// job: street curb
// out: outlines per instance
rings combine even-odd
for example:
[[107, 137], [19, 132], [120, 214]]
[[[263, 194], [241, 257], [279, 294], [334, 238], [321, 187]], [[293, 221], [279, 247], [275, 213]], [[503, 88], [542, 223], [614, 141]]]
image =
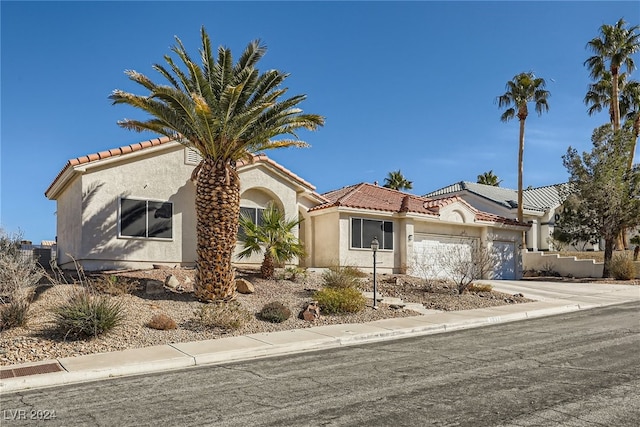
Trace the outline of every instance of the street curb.
[[[624, 301], [600, 304], [569, 304], [565, 302], [558, 306], [507, 313], [501, 306], [464, 312], [449, 312], [394, 319], [383, 319], [365, 324], [345, 324], [320, 326], [307, 329], [256, 334], [196, 342], [171, 344], [149, 348], [133, 349], [112, 353], [104, 353], [56, 360], [64, 370], [59, 372], [4, 379], [0, 383], [0, 393], [15, 392], [31, 389], [58, 386], [112, 378], [162, 372], [193, 367], [212, 366], [228, 363], [350, 346], [406, 338], [437, 334], [549, 316], [628, 302]], [[167, 352], [171, 357], [148, 361], [143, 355], [154, 351]], [[478, 311], [478, 317], [454, 320], [456, 317], [467, 317]], [[437, 320], [447, 316], [454, 319], [449, 321]], [[518, 304], [524, 308], [534, 303]], [[15, 369], [18, 364], [3, 369]], [[401, 326], [392, 326], [394, 320]], [[117, 363], [113, 367], [114, 357]]]

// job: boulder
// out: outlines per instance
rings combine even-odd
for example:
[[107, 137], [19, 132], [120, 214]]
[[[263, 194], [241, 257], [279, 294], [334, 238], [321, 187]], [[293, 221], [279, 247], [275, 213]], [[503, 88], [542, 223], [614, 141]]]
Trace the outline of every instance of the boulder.
[[306, 321], [312, 322], [316, 320], [320, 317], [320, 309], [316, 302], [314, 301], [309, 304], [305, 309], [302, 314], [303, 319]]
[[235, 280], [236, 288], [237, 292], [241, 293], [242, 294], [251, 294], [255, 292], [255, 289], [252, 283], [247, 280], [242, 278], [239, 278]]

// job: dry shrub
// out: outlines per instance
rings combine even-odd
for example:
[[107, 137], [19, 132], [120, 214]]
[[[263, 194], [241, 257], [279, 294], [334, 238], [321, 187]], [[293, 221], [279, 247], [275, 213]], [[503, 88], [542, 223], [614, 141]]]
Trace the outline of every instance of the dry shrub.
[[220, 303], [216, 302], [202, 306], [194, 312], [194, 319], [196, 324], [202, 327], [211, 328], [219, 328], [225, 330], [236, 330], [242, 328], [251, 318], [251, 313], [241, 307], [240, 303], [236, 301], [226, 303], [222, 302]]
[[161, 313], [162, 314], [157, 314], [152, 317], [150, 321], [146, 325], [146, 326], [153, 329], [162, 330], [168, 330], [177, 328], [177, 324], [172, 318], [165, 314]]
[[99, 292], [102, 293], [115, 296], [134, 293], [139, 287], [139, 282], [137, 281], [114, 275], [98, 275], [90, 278], [88, 282], [90, 286]]
[[324, 285], [328, 288], [340, 289], [349, 288], [357, 288], [361, 283], [361, 279], [367, 275], [357, 268], [350, 266], [330, 266], [322, 275]]
[[612, 277], [613, 277], [617, 280], [631, 280], [635, 278], [636, 273], [635, 269], [635, 265], [631, 257], [623, 253], [619, 254], [614, 254], [610, 262], [609, 267], [609, 271]]
[[474, 293], [487, 292], [491, 292], [493, 287], [489, 284], [484, 284], [472, 283], [467, 287], [467, 291], [470, 292]]
[[21, 298], [17, 299], [12, 299], [9, 303], [0, 305], [0, 331], [16, 327], [25, 326], [28, 319], [28, 311], [30, 304], [30, 300], [27, 298]]

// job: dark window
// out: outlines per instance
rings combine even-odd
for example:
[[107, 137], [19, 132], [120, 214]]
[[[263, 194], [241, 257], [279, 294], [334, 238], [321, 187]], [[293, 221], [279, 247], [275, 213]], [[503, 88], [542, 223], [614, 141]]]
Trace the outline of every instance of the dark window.
[[374, 220], [359, 218], [351, 218], [351, 248], [370, 248], [371, 243], [376, 236], [382, 249], [393, 250], [393, 223], [389, 221]]
[[172, 239], [172, 203], [168, 202], [161, 202], [127, 199], [120, 199], [121, 208], [120, 219], [120, 235], [128, 237], [157, 238]]
[[[240, 217], [248, 216], [254, 224], [261, 225], [263, 224], [263, 218], [262, 216], [265, 209], [259, 208], [240, 207]], [[243, 239], [245, 235], [242, 227], [239, 227], [238, 235], [240, 239]]]

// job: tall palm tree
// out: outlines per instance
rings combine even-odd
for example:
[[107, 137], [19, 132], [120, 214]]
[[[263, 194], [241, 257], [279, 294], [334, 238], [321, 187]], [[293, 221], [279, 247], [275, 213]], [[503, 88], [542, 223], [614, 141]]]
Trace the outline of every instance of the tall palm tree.
[[494, 174], [492, 170], [489, 171], [484, 173], [477, 176], [477, 183], [486, 185], [495, 186], [499, 186], [502, 181], [499, 177]]
[[412, 181], [408, 181], [403, 175], [400, 170], [396, 170], [398, 171], [393, 171], [388, 173], [387, 177], [385, 178], [385, 182], [384, 187], [389, 188], [396, 190], [412, 190]]
[[614, 26], [605, 24], [600, 27], [600, 35], [587, 42], [587, 48], [592, 51], [594, 55], [588, 58], [584, 63], [590, 69], [590, 76], [595, 80], [601, 80], [607, 70], [611, 81], [611, 103], [613, 115], [613, 127], [616, 131], [620, 129], [619, 80], [620, 71], [624, 66], [629, 74], [636, 68], [632, 55], [640, 50], [640, 33], [636, 33], [638, 26], [627, 27], [624, 19], [620, 19]]
[[501, 121], [506, 122], [515, 117], [519, 118], [519, 144], [518, 167], [518, 200], [517, 217], [518, 221], [523, 221], [523, 167], [524, 145], [525, 122], [528, 115], [528, 102], [535, 102], [534, 110], [540, 115], [549, 110], [548, 100], [550, 93], [545, 89], [546, 83], [544, 79], [537, 77], [531, 72], [517, 74], [511, 81], [508, 81], [506, 85], [506, 92], [502, 95], [498, 96], [497, 100], [499, 108], [506, 108], [501, 117]]
[[[110, 97], [114, 104], [126, 104], [142, 110], [153, 116], [147, 121], [128, 119], [117, 122], [122, 128], [138, 131], [151, 131], [174, 138], [186, 146], [198, 151], [203, 159], [193, 172], [196, 188], [197, 240], [197, 268], [195, 286], [195, 296], [202, 301], [229, 301], [235, 298], [235, 281], [231, 263], [237, 237], [239, 216], [240, 184], [235, 162], [241, 160], [252, 162], [252, 154], [264, 150], [293, 146], [307, 146], [295, 133], [300, 128], [314, 130], [325, 123], [323, 117], [304, 113], [296, 106], [307, 97], [301, 94], [282, 100], [287, 90], [280, 86], [289, 75], [275, 69], [260, 73], [256, 65], [266, 52], [266, 47], [257, 40], [249, 43], [235, 65], [230, 49], [218, 47], [217, 58], [213, 54], [210, 40], [203, 26], [201, 33], [200, 65], [193, 61], [178, 37], [171, 50], [180, 60], [182, 68], [167, 54], [164, 58], [169, 68], [157, 64], [152, 67], [165, 78], [169, 85], [159, 85], [137, 71], [126, 71], [127, 77], [149, 91], [148, 95], [137, 95], [116, 89]], [[286, 133], [294, 138], [271, 139]]]
[[633, 167], [635, 151], [636, 151], [638, 137], [640, 136], [640, 81], [629, 81], [621, 92], [620, 103], [620, 109], [625, 115], [625, 123], [630, 123], [633, 130], [634, 141], [631, 149], [629, 161], [627, 166], [630, 171]]
[[240, 225], [243, 230], [240, 240], [244, 248], [238, 255], [241, 260], [255, 253], [265, 252], [261, 268], [262, 278], [269, 279], [273, 277], [275, 264], [281, 264], [297, 257], [304, 256], [304, 246], [292, 232], [299, 225], [302, 219], [286, 219], [283, 212], [271, 203], [262, 213], [262, 221], [257, 225], [251, 217], [244, 215], [240, 217]]

